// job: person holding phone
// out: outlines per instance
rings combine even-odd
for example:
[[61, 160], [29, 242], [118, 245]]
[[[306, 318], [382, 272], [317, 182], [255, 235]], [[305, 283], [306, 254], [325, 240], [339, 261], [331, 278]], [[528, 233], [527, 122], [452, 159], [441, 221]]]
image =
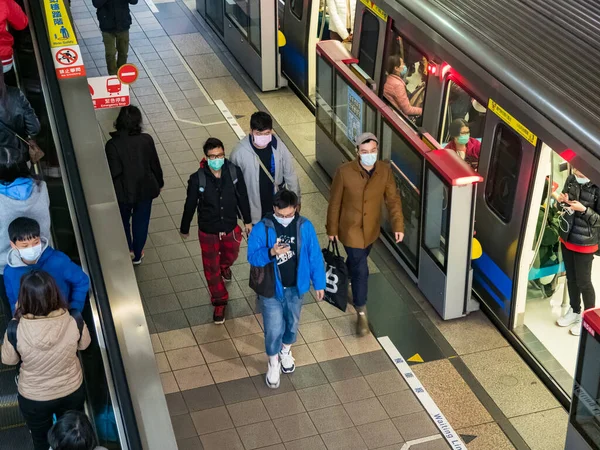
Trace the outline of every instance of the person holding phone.
[[560, 223], [560, 239], [567, 280], [567, 286], [571, 305], [564, 315], [557, 320], [557, 325], [561, 327], [569, 327], [572, 335], [579, 336], [581, 332], [582, 313], [581, 304], [582, 299], [586, 310], [595, 307], [595, 292], [591, 277], [592, 266], [594, 255], [599, 250], [600, 230], [600, 188], [592, 182], [579, 170], [573, 168], [573, 172], [566, 180], [562, 193], [558, 195], [558, 202], [564, 211]]

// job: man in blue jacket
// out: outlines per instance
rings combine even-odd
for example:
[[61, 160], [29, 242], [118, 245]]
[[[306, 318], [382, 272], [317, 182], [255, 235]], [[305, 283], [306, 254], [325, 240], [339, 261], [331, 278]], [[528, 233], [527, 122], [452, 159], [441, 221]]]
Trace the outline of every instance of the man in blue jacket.
[[25, 217], [19, 217], [9, 224], [8, 231], [12, 249], [8, 252], [8, 264], [4, 271], [4, 279], [7, 295], [14, 316], [20, 288], [20, 280], [24, 274], [34, 269], [46, 271], [54, 278], [61, 293], [70, 306], [79, 311], [83, 310], [89, 289], [89, 278], [80, 266], [71, 261], [67, 255], [49, 246], [47, 239], [40, 236], [40, 226], [36, 220]]
[[266, 353], [269, 357], [266, 383], [269, 388], [278, 388], [280, 383], [280, 372], [291, 373], [296, 369], [290, 347], [296, 340], [297, 332], [303, 300], [303, 295], [309, 291], [312, 283], [319, 301], [323, 299], [326, 282], [325, 268], [321, 250], [315, 230], [311, 222], [297, 213], [298, 197], [294, 192], [283, 188], [275, 194], [273, 201], [273, 213], [267, 215], [254, 226], [248, 241], [248, 261], [252, 266], [262, 267], [274, 262], [275, 282], [275, 297], [271, 298], [260, 296], [263, 317]]

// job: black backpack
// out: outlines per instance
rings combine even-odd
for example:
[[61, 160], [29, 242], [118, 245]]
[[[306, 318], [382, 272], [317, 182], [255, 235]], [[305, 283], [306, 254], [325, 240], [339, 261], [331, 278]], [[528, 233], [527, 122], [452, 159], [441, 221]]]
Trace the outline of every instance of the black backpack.
[[[8, 322], [6, 333], [8, 341], [9, 341], [19, 356], [21, 357], [17, 349], [17, 330], [19, 323], [19, 319], [13, 319]], [[69, 312], [70, 316], [76, 321], [79, 332], [79, 339], [81, 339], [82, 334], [84, 325], [84, 321], [82, 315], [78, 310], [74, 309], [70, 309]]]

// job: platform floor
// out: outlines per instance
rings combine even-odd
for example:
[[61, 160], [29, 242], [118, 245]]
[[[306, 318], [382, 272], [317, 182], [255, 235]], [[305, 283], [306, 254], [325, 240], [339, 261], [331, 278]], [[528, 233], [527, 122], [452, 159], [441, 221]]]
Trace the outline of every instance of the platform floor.
[[[165, 188], [154, 204], [144, 263], [135, 268], [157, 360], [180, 449], [369, 449], [374, 448], [427, 450], [450, 448], [376, 339], [387, 335], [404, 357], [424, 360], [411, 368], [469, 449], [563, 449], [567, 419], [566, 412], [482, 313], [476, 312], [461, 320], [442, 322], [382, 243], [377, 243], [372, 254], [369, 310], [373, 335], [358, 339], [353, 334], [355, 318], [351, 306], [345, 315], [307, 294], [302, 314], [299, 341], [293, 348], [298, 368], [294, 374], [282, 377], [281, 387], [275, 391], [265, 388], [263, 378], [266, 367], [260, 316], [247, 283], [249, 269], [244, 246], [233, 269], [234, 279], [228, 286], [231, 298], [224, 327], [212, 324], [212, 309], [205, 283], [195, 226], [186, 240], [178, 232], [188, 176], [197, 170], [204, 140], [211, 135], [222, 139], [228, 152], [239, 139], [214, 102], [220, 99], [247, 131], [251, 113], [259, 109], [270, 111], [276, 122], [275, 130], [293, 152], [303, 192], [302, 213], [314, 223], [320, 238], [325, 244], [325, 214], [329, 180], [315, 161], [315, 118], [291, 90], [260, 93], [194, 9], [195, 1], [168, 0], [146, 1], [133, 6], [129, 61], [140, 67], [140, 78], [132, 87], [132, 100], [144, 113], [145, 131], [154, 136], [165, 174]], [[88, 77], [107, 75], [103, 44], [91, 0], [73, 0], [72, 9]], [[97, 111], [99, 126], [108, 138], [117, 110]]]

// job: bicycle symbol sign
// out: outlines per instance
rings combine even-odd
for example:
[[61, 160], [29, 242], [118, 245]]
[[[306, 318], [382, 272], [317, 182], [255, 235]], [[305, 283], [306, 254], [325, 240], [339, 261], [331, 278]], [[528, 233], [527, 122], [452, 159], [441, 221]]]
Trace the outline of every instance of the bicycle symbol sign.
[[78, 53], [74, 49], [68, 48], [63, 48], [56, 52], [55, 58], [59, 64], [66, 65], [71, 65], [78, 61]]

